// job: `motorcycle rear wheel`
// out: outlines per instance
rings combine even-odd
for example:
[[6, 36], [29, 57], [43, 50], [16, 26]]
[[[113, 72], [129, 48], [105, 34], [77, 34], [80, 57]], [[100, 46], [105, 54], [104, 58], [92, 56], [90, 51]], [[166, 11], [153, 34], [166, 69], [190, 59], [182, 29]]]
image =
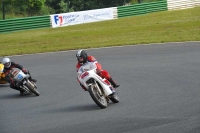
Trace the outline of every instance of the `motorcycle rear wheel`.
[[27, 84], [24, 84], [29, 90], [37, 96], [41, 95], [40, 94], [37, 89], [33, 88], [29, 83], [25, 83]]
[[[103, 96], [103, 92], [99, 92], [95, 84], [94, 84], [90, 86], [88, 92], [89, 90], [90, 95], [96, 104], [101, 108], [106, 108], [108, 104], [106, 99], [104, 95]], [[101, 89], [100, 91], [102, 91]]]

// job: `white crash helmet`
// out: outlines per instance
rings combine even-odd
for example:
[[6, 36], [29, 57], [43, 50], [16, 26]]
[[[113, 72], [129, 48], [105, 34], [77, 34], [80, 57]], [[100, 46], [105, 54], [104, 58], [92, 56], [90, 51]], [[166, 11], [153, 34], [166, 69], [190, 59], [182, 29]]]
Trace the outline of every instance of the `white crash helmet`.
[[8, 58], [3, 58], [2, 63], [4, 66], [4, 67], [9, 68], [11, 65], [11, 60]]

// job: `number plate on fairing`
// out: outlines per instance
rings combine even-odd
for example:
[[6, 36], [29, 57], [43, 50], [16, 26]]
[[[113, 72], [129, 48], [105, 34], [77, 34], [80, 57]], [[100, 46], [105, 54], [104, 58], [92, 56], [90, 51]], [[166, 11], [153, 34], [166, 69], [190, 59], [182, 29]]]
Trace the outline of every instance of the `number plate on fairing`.
[[20, 72], [17, 70], [13, 70], [11, 73], [13, 76], [14, 77]]
[[83, 79], [88, 75], [90, 74], [88, 72], [84, 72], [81, 76], [82, 80]]

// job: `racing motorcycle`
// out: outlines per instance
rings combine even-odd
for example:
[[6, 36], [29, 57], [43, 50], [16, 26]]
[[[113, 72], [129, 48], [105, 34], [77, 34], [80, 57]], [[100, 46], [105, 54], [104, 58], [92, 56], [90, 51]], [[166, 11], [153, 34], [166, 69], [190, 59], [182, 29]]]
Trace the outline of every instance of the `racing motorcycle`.
[[16, 86], [30, 93], [31, 95], [32, 93], [35, 94], [37, 96], [41, 95], [40, 94], [37, 89], [36, 82], [35, 84], [32, 80], [31, 82], [28, 78], [31, 76], [28, 74], [26, 74], [21, 70], [17, 68], [12, 68], [9, 74], [9, 76], [11, 76], [15, 81], [16, 82]]
[[5, 79], [5, 74], [3, 73], [4, 67], [4, 66], [1, 62], [0, 64], [0, 84], [7, 84], [7, 81]]
[[118, 97], [115, 89], [107, 79], [103, 78], [96, 74], [96, 65], [90, 61], [79, 68], [78, 73], [78, 79], [82, 85], [86, 88], [93, 100], [100, 108], [106, 108], [108, 105], [110, 99], [113, 103], [117, 103], [119, 102], [119, 98]]

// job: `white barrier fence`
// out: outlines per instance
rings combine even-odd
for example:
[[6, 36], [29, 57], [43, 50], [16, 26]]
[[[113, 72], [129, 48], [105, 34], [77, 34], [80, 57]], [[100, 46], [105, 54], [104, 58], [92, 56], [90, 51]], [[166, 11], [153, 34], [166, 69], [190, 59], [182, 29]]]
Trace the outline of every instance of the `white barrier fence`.
[[54, 28], [57, 27], [61, 27], [71, 25], [73, 25], [87, 23], [95, 22], [109, 20], [118, 18], [117, 17], [117, 8], [115, 7], [113, 8], [108, 8], [92, 10], [76, 12], [72, 12], [68, 13], [58, 14], [50, 15], [52, 27]]
[[167, 4], [168, 10], [176, 10], [183, 9], [192, 8], [196, 6], [200, 6], [200, 0], [167, 0]]

